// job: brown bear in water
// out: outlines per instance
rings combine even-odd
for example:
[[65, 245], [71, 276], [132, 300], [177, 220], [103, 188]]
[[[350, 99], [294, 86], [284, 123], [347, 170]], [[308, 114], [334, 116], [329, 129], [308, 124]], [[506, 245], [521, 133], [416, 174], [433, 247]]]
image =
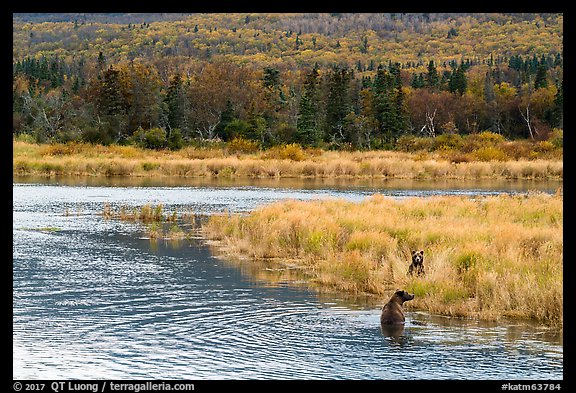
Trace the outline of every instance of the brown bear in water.
[[424, 269], [423, 260], [423, 256], [424, 250], [419, 250], [421, 251], [413, 251], [412, 254], [412, 262], [408, 270], [408, 275], [413, 275], [415, 271], [416, 272], [417, 276], [422, 276], [425, 274]]
[[414, 295], [407, 292], [403, 290], [397, 290], [387, 303], [383, 306], [380, 320], [382, 324], [386, 325], [391, 324], [402, 324], [405, 322], [405, 318], [402, 306], [404, 302], [414, 299]]

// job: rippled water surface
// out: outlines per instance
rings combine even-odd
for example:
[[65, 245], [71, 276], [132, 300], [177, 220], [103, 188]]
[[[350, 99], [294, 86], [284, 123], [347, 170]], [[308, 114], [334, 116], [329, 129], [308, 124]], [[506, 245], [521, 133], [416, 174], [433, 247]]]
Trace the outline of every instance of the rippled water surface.
[[[382, 331], [379, 323], [380, 305], [365, 299], [347, 299], [338, 294], [320, 293], [288, 279], [272, 282], [249, 273], [234, 263], [215, 258], [201, 239], [178, 243], [152, 242], [142, 237], [142, 228], [137, 224], [102, 219], [103, 203], [119, 206], [140, 206], [146, 203], [163, 203], [166, 209], [183, 208], [206, 214], [217, 211], [248, 211], [260, 204], [286, 198], [309, 199], [337, 196], [358, 201], [375, 192], [373, 188], [293, 188], [250, 186], [101, 186], [15, 183], [13, 187], [13, 379], [457, 379], [563, 379], [563, 347], [560, 333], [518, 323], [484, 323], [440, 317], [408, 310], [406, 327], [397, 332]], [[391, 189], [380, 192], [397, 197], [415, 194], [414, 190]], [[441, 193], [494, 193], [502, 190], [445, 190]], [[436, 191], [421, 190], [422, 196]]]

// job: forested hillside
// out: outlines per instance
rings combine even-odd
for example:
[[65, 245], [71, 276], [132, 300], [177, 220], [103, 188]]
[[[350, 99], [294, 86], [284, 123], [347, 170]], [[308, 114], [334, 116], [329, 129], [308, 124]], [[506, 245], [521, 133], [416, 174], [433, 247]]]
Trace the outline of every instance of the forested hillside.
[[28, 134], [38, 142], [74, 140], [101, 143], [136, 143], [147, 147], [176, 149], [191, 142], [240, 138], [265, 146], [294, 142], [306, 146], [367, 149], [395, 147], [401, 136], [436, 136], [442, 134], [466, 134], [491, 131], [512, 139], [546, 140], [554, 130], [563, 128], [563, 14], [239, 14], [215, 13], [209, 14], [13, 14], [13, 134]]

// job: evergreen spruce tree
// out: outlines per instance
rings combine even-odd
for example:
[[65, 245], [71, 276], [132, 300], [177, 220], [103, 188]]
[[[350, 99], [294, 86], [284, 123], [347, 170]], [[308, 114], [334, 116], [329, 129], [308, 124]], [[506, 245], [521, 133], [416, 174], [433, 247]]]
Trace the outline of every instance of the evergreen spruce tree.
[[235, 120], [235, 112], [231, 100], [227, 100], [225, 108], [222, 112], [220, 116], [220, 120], [214, 131], [216, 136], [225, 141], [231, 140], [232, 136], [227, 128], [230, 123]]
[[548, 87], [547, 74], [547, 68], [545, 64], [540, 64], [537, 69], [534, 84], [535, 89], [544, 88]]
[[389, 67], [389, 71], [392, 76], [393, 80], [393, 85], [394, 87], [398, 87], [402, 85], [402, 81], [400, 75], [400, 63], [396, 62], [394, 63], [390, 63]]
[[433, 60], [430, 60], [427, 69], [428, 70], [426, 76], [426, 86], [432, 88], [436, 88], [439, 86], [440, 78], [439, 78], [437, 70]]
[[98, 99], [98, 110], [102, 116], [101, 131], [103, 131], [102, 142], [120, 142], [127, 137], [127, 114], [126, 103], [121, 91], [121, 86], [120, 82], [119, 71], [110, 66], [108, 70], [103, 73], [100, 88], [100, 93]]
[[451, 73], [448, 85], [448, 90], [452, 93], [457, 93], [462, 96], [465, 92], [467, 87], [467, 81], [464, 69], [461, 65]]
[[512, 55], [510, 59], [508, 64], [509, 68], [510, 68], [514, 69], [518, 71], [521, 70], [522, 66], [522, 61], [520, 55]]
[[558, 89], [554, 99], [554, 105], [552, 109], [551, 119], [551, 123], [553, 127], [563, 128], [563, 81], [561, 81], [558, 87]]
[[184, 124], [184, 108], [185, 102], [184, 91], [182, 81], [180, 74], [176, 73], [171, 80], [166, 94], [165, 101], [167, 110], [168, 130], [175, 129], [181, 129]]
[[562, 57], [558, 52], [555, 56], [555, 58], [553, 64], [554, 67], [562, 67], [563, 64]]
[[362, 42], [362, 44], [360, 48], [360, 52], [364, 54], [367, 54], [368, 52], [368, 39], [367, 37], [363, 37]]
[[283, 107], [287, 104], [287, 100], [282, 90], [282, 84], [280, 78], [280, 72], [277, 68], [271, 67], [265, 67], [262, 80], [265, 93], [266, 100], [268, 104], [267, 109], [265, 109], [262, 115], [266, 122], [268, 129], [274, 128], [274, 125], [277, 120], [277, 113], [281, 111]]
[[102, 51], [100, 51], [98, 56], [97, 61], [98, 74], [100, 77], [100, 75], [104, 70], [106, 63], [106, 59]]
[[112, 116], [119, 114], [123, 114], [125, 111], [125, 103], [122, 95], [119, 75], [119, 71], [110, 66], [110, 67], [103, 75], [101, 86], [101, 91], [98, 104], [99, 109], [102, 114]]
[[536, 73], [540, 64], [540, 63], [536, 55], [537, 54], [534, 54], [529, 64], [529, 72], [532, 74]]
[[80, 78], [78, 77], [74, 77], [74, 81], [72, 87], [72, 93], [77, 94], [78, 94], [79, 91], [81, 86]]
[[320, 94], [320, 80], [317, 66], [315, 66], [305, 78], [303, 87], [303, 91], [299, 105], [299, 109], [297, 117], [297, 129], [295, 137], [296, 141], [303, 145], [309, 145], [316, 146], [323, 140], [319, 120]]
[[442, 74], [438, 87], [442, 90], [448, 90], [449, 88], [449, 82], [451, 78], [451, 72], [447, 70], [443, 70]]
[[63, 85], [64, 80], [64, 76], [63, 71], [61, 65], [58, 60], [58, 57], [51, 60], [49, 68], [49, 74], [50, 84], [51, 88], [56, 88]]
[[[378, 131], [375, 135], [377, 138], [381, 138], [386, 142], [395, 142], [400, 135], [406, 132], [408, 128], [409, 116], [406, 106], [404, 90], [402, 90], [399, 63], [389, 65], [391, 72], [388, 72], [380, 66], [374, 79], [373, 90], [374, 96], [373, 103], [374, 107], [373, 112], [377, 123]], [[413, 85], [419, 86], [418, 77], [413, 78]], [[423, 88], [423, 81], [420, 77], [421, 84]]]
[[412, 76], [411, 82], [410, 86], [415, 89], [419, 88], [421, 86], [418, 86], [418, 76], [415, 72]]
[[43, 80], [45, 81], [50, 79], [50, 76], [48, 63], [46, 58], [42, 57], [39, 63], [38, 72], [38, 79]]
[[411, 86], [412, 87], [416, 89], [425, 87], [425, 83], [423, 74], [421, 73], [417, 73], [419, 74], [414, 74], [412, 79]]
[[263, 83], [264, 87], [272, 90], [276, 90], [280, 88], [280, 82], [279, 71], [277, 68], [271, 67], [265, 67], [264, 70]]
[[361, 89], [367, 88], [371, 88], [372, 86], [372, 82], [370, 76], [362, 76], [361, 87]]
[[382, 137], [387, 141], [391, 141], [394, 125], [394, 107], [393, 98], [394, 78], [388, 72], [384, 70], [382, 66], [379, 66], [374, 80], [373, 90], [374, 92], [374, 112], [378, 125], [377, 137]]
[[338, 143], [347, 142], [351, 142], [351, 136], [345, 134], [344, 120], [351, 110], [349, 92], [350, 82], [352, 78], [352, 71], [346, 66], [334, 66], [328, 74], [328, 92], [326, 112], [326, 135], [334, 142]]
[[402, 134], [407, 133], [409, 126], [409, 113], [406, 104], [404, 91], [402, 90], [402, 86], [397, 86], [395, 90], [394, 109], [394, 120], [392, 136], [395, 142]]

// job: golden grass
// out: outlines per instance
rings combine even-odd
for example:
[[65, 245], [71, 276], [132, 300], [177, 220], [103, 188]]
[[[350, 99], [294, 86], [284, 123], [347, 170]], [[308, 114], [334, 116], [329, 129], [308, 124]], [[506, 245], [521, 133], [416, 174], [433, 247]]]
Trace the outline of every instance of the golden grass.
[[[229, 254], [257, 259], [284, 259], [303, 267], [312, 282], [349, 292], [384, 295], [397, 288], [403, 288], [417, 295], [409, 306], [447, 315], [491, 319], [506, 317], [530, 318], [549, 325], [562, 325], [563, 285], [563, 194], [530, 193], [522, 196], [503, 195], [471, 198], [458, 196], [444, 196], [398, 200], [375, 195], [360, 203], [335, 199], [315, 201], [283, 201], [259, 208], [246, 216], [213, 215], [203, 227], [203, 233], [207, 238], [218, 241], [219, 249]], [[407, 277], [411, 250], [425, 249], [426, 277]]]
[[532, 159], [455, 162], [437, 152], [424, 152], [410, 153], [394, 151], [368, 151], [364, 152], [326, 151], [315, 149], [303, 149], [296, 145], [290, 145], [249, 153], [233, 153], [225, 148], [199, 148], [189, 147], [175, 152], [163, 150], [159, 151], [142, 149], [132, 146], [102, 146], [79, 143], [39, 145], [13, 140], [13, 176], [37, 175], [46, 176], [95, 176], [186, 177], [261, 178], [366, 178], [433, 179], [440, 178], [463, 179], [506, 179], [563, 180], [563, 159]]

